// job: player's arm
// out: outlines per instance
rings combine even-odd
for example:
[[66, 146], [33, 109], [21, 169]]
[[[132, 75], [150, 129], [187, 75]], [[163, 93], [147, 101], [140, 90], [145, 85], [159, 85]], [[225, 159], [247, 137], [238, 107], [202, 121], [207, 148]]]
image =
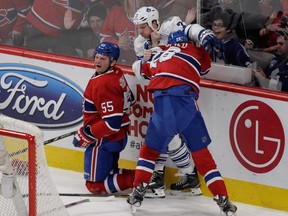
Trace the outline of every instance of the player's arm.
[[209, 52], [213, 50], [213, 49], [218, 52], [223, 52], [223, 43], [216, 37], [212, 31], [213, 30], [203, 28], [201, 25], [197, 24], [191, 24], [187, 26], [184, 29], [185, 34], [187, 34], [188, 38], [193, 41], [200, 42], [200, 43], [205, 50]]
[[[96, 96], [95, 100], [97, 100], [96, 107], [101, 117], [101, 119], [91, 125], [91, 131], [94, 137], [98, 139], [104, 137], [106, 137], [119, 131], [121, 127], [123, 116], [124, 106], [125, 100], [123, 95], [127, 87], [127, 83], [125, 81], [125, 86], [119, 86], [124, 84], [124, 78], [118, 81], [115, 80], [112, 82], [109, 81], [109, 86], [108, 84], [106, 89], [102, 89], [101, 97]], [[100, 91], [99, 89], [96, 90]]]

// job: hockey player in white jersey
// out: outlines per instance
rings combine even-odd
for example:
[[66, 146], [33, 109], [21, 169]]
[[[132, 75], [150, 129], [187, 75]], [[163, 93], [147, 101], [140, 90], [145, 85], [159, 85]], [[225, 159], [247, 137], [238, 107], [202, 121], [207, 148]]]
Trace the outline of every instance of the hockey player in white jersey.
[[[140, 8], [134, 15], [133, 22], [137, 28], [139, 34], [134, 43], [134, 49], [138, 59], [145, 61], [149, 60], [154, 49], [160, 45], [167, 44], [169, 33], [182, 29], [191, 41], [198, 42], [208, 51], [215, 48], [218, 52], [222, 50], [222, 44], [215, 36], [211, 30], [208, 30], [197, 24], [187, 25], [177, 16], [171, 17], [166, 20], [160, 26], [158, 11], [153, 7], [149, 6]], [[177, 135], [173, 140], [170, 142], [168, 152], [167, 154], [161, 154], [156, 164], [155, 169], [149, 184], [149, 188], [155, 193], [146, 193], [146, 197], [164, 197], [165, 195], [164, 189], [165, 185], [164, 180], [164, 166], [169, 154], [171, 159], [176, 165], [179, 170], [178, 174], [182, 176], [178, 182], [171, 185], [170, 188], [173, 191], [181, 191], [187, 189], [191, 189], [192, 194], [197, 195], [201, 195], [200, 183], [198, 178], [197, 171], [194, 167], [194, 163], [191, 158], [186, 146]], [[133, 68], [138, 66], [135, 61]]]

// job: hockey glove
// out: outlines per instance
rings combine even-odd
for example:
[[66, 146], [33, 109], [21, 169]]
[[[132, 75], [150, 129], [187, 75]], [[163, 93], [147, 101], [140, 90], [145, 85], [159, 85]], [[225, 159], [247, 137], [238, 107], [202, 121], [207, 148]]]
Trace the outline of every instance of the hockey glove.
[[198, 36], [198, 38], [200, 42], [203, 47], [207, 52], [211, 52], [213, 48], [216, 52], [222, 52], [224, 51], [223, 44], [214, 34], [211, 30], [206, 29], [202, 29], [204, 30], [201, 30]]
[[80, 127], [74, 137], [73, 141], [73, 145], [76, 147], [82, 148], [86, 148], [97, 141], [98, 140], [94, 138], [92, 134], [89, 126], [86, 126], [85, 129], [82, 125], [81, 129]]

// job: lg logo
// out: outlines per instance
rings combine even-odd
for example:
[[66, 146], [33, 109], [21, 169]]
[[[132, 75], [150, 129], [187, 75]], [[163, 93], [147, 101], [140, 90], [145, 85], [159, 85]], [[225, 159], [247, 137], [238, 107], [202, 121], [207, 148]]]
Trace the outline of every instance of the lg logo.
[[276, 167], [280, 161], [283, 155], [285, 144], [285, 134], [280, 119], [273, 109], [263, 102], [252, 100], [243, 103], [236, 109], [232, 117], [230, 125], [230, 139], [233, 151], [238, 160], [244, 167], [253, 172], [260, 173], [265, 173], [270, 171]]

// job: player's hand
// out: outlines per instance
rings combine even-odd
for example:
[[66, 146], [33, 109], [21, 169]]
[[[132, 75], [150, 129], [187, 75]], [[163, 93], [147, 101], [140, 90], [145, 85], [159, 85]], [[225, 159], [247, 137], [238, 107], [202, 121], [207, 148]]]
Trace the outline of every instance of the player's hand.
[[205, 29], [203, 29], [199, 34], [199, 40], [204, 49], [208, 52], [211, 52], [213, 48], [216, 52], [222, 52], [224, 51], [223, 44], [214, 34], [211, 30]]
[[152, 55], [152, 51], [150, 50], [144, 50], [144, 57], [143, 58], [147, 61], [149, 61], [151, 59]]
[[98, 140], [94, 138], [92, 134], [89, 126], [83, 127], [82, 125], [82, 127], [78, 129], [77, 133], [74, 135], [73, 144], [76, 147], [82, 148], [86, 148], [97, 141]]

